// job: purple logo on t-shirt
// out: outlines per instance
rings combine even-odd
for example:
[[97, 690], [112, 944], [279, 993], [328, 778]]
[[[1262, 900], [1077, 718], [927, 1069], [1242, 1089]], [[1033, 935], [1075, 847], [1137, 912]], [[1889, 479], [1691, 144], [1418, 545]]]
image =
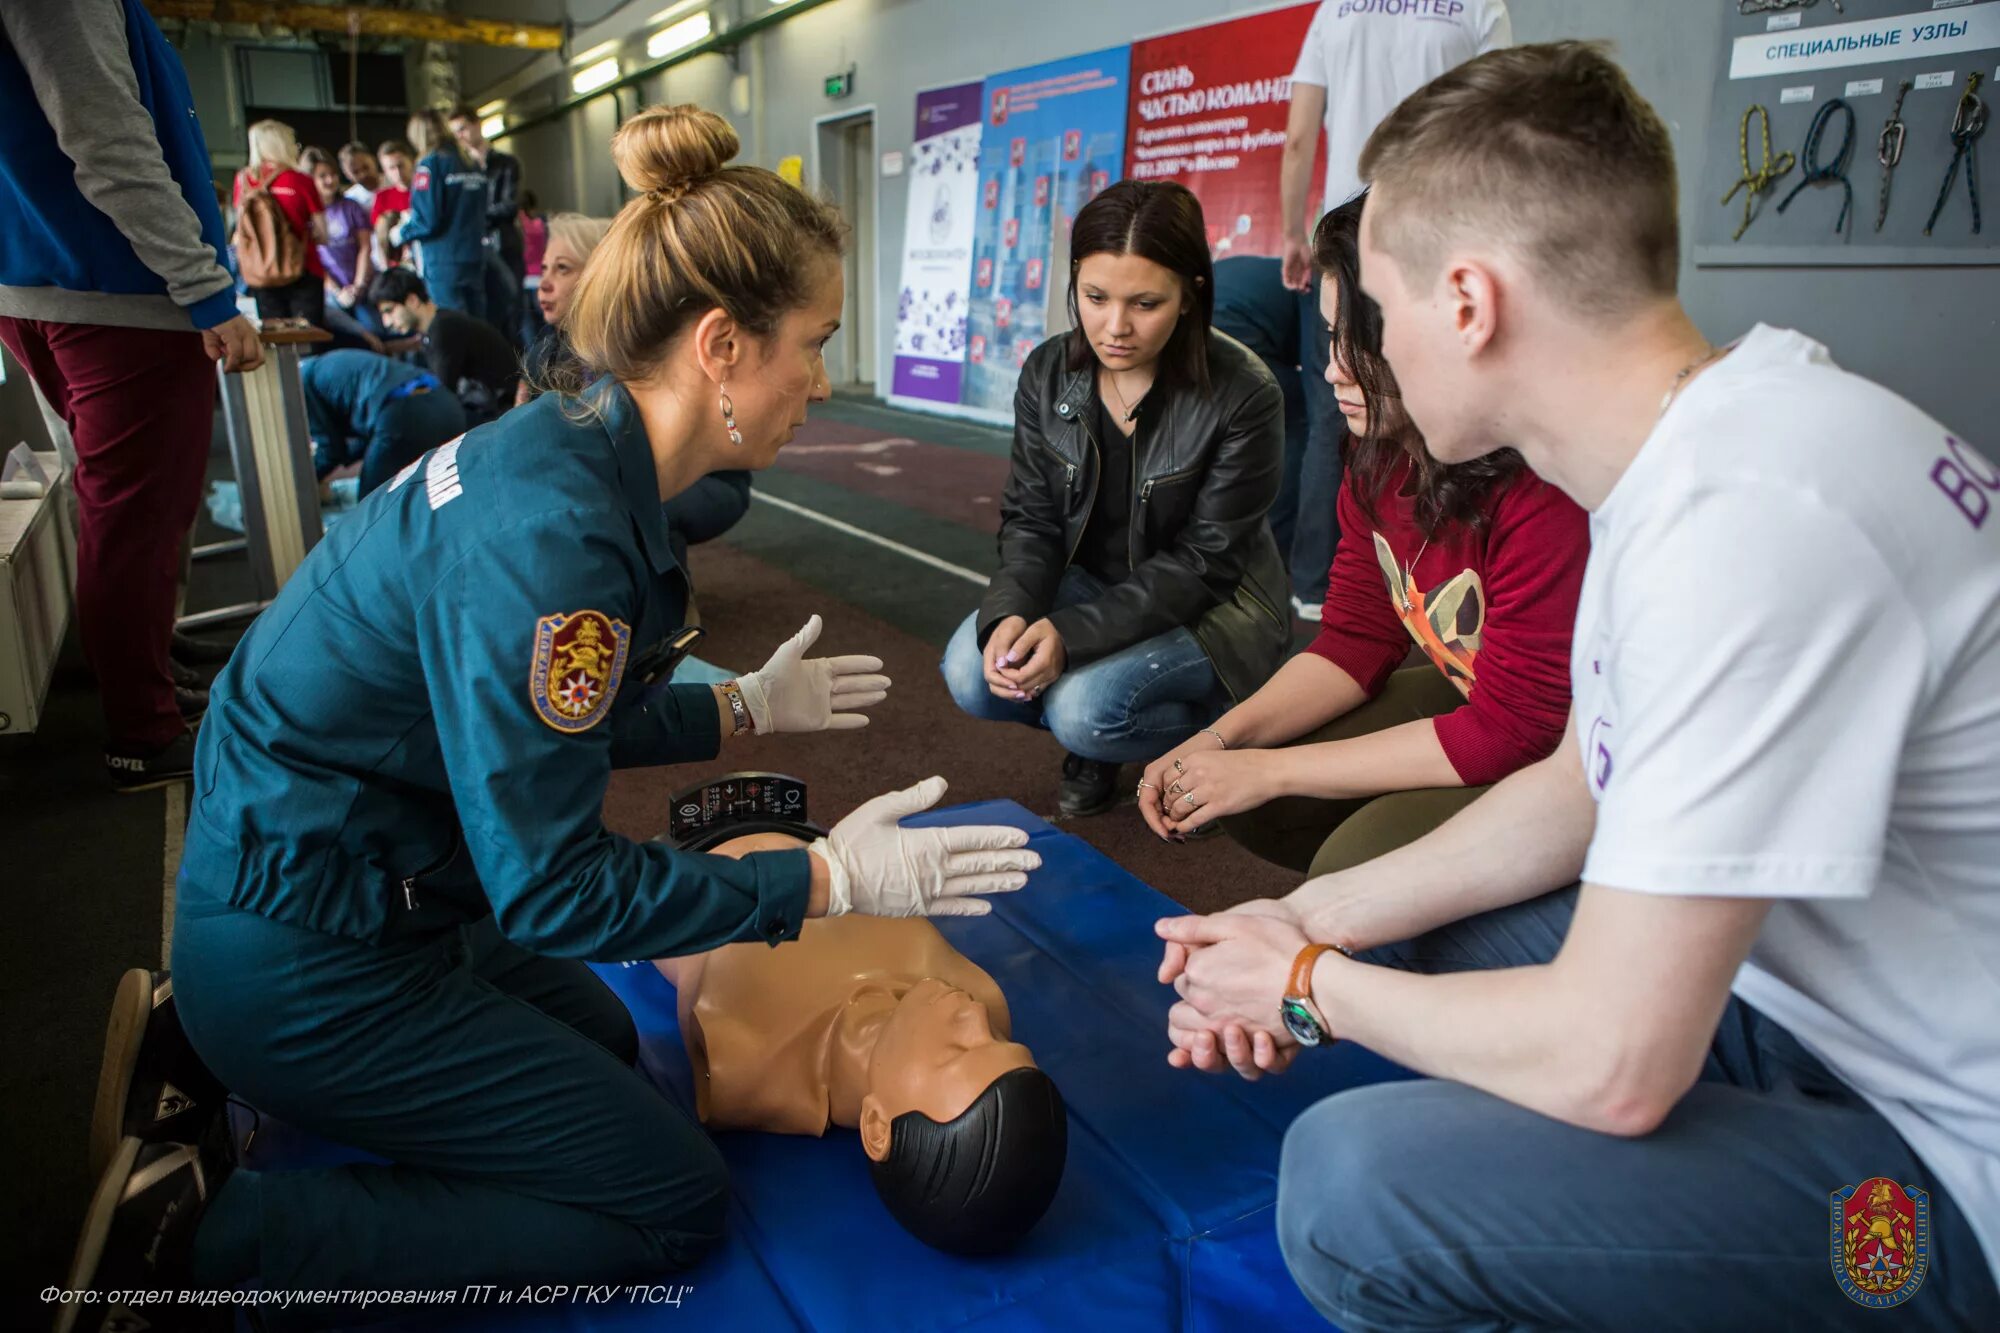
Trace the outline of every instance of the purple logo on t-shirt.
[[1585, 751], [1586, 776], [1594, 796], [1601, 797], [1609, 783], [1613, 769], [1613, 756], [1608, 746], [1613, 724], [1601, 715], [1594, 720], [1588, 733]]
[[1982, 528], [1993, 506], [1991, 495], [2000, 493], [2000, 470], [1969, 446], [1948, 435], [1945, 440], [1947, 455], [1936, 460], [1930, 474], [1934, 483], [1977, 530]]

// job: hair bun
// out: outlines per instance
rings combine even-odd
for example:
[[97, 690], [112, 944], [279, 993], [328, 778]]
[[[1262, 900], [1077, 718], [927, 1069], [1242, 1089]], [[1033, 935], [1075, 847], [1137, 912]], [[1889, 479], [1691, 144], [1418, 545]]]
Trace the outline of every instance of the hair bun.
[[734, 129], [721, 116], [691, 103], [677, 106], [653, 106], [628, 120], [613, 134], [611, 152], [623, 179], [634, 191], [680, 194], [699, 181], [720, 171], [740, 150], [740, 141]]

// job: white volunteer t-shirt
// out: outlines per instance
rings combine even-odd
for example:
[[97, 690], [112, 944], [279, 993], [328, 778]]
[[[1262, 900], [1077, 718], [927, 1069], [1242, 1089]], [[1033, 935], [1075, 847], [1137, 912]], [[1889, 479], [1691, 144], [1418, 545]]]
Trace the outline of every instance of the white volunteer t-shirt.
[[1511, 23], [1504, 0], [1323, 0], [1309, 27], [1292, 80], [1326, 88], [1327, 155], [1324, 206], [1329, 211], [1360, 193], [1359, 158], [1371, 133], [1401, 101], [1438, 76], [1477, 55], [1512, 44]]
[[[1578, 734], [1598, 814], [1583, 877], [1625, 891], [1778, 900], [1733, 986], [1738, 996], [1783, 1026], [1892, 1122], [1965, 1212], [2000, 1275], [2000, 467], [1895, 394], [1834, 366], [1824, 347], [1797, 333], [1760, 326], [1680, 395], [1591, 521], [1593, 543], [1575, 625], [1572, 672]], [[1828, 1192], [1859, 1180], [1826, 1180]]]

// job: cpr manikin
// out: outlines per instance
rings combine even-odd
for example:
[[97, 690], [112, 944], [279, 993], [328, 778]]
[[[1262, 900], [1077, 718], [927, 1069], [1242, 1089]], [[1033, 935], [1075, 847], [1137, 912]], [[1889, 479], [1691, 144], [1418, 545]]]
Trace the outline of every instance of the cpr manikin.
[[[820, 1135], [831, 1125], [858, 1129], [878, 1193], [897, 1220], [921, 1241], [953, 1253], [991, 1253], [1011, 1247], [1041, 1218], [1057, 1189], [1066, 1158], [1066, 1117], [1060, 1094], [1025, 1046], [1012, 1042], [1006, 1001], [992, 978], [949, 945], [929, 920], [846, 916], [807, 922], [797, 940], [777, 947], [745, 942], [656, 964], [677, 990], [681, 1029], [693, 1069], [699, 1118], [710, 1128]], [[727, 856], [798, 846], [800, 841], [780, 833], [735, 838], [712, 849]]]

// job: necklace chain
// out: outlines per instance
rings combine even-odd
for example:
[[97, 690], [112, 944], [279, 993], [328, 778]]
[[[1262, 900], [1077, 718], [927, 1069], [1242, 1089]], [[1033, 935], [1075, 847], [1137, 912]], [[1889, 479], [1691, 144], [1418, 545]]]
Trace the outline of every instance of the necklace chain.
[[[1119, 403], [1124, 412], [1123, 420], [1129, 424], [1136, 418], [1137, 406], [1126, 401], [1118, 382], [1116, 372], [1106, 366], [1105, 374]], [[1139, 399], [1142, 406], [1146, 395], [1142, 394]]]
[[1691, 376], [1723, 354], [1727, 349], [1706, 344], [1704, 353], [1683, 367], [1677, 374], [1663, 397], [1657, 417], [1663, 418]]

